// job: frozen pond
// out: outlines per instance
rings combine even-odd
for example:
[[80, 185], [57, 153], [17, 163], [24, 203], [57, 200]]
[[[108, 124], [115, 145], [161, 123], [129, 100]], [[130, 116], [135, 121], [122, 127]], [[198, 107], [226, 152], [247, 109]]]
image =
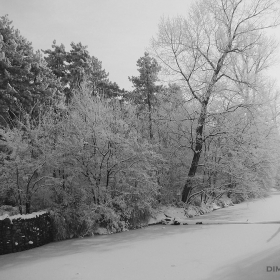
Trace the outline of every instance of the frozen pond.
[[[258, 280], [269, 279], [280, 279], [280, 271], [270, 271], [278, 265], [280, 270], [280, 223], [278, 224], [240, 224], [165, 226], [159, 225], [137, 230], [111, 235], [69, 240], [53, 243], [27, 251], [0, 256], [0, 280], [62, 280], [66, 279], [101, 280], [165, 280], [175, 279], [180, 280], [213, 279], [217, 280], [250, 279]], [[276, 191], [271, 197], [254, 202], [245, 203], [228, 208], [219, 210], [199, 218], [204, 220], [237, 221], [261, 221], [280, 220], [280, 195]]]

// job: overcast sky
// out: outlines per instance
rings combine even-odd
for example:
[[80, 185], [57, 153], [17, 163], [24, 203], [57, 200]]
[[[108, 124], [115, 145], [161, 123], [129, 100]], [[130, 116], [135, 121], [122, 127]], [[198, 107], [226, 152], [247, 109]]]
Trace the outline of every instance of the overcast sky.
[[[110, 80], [117, 83], [122, 88], [131, 89], [131, 84], [128, 79], [128, 76], [137, 75], [136, 61], [143, 55], [150, 42], [151, 37], [156, 35], [159, 21], [162, 15], [167, 16], [186, 15], [193, 0], [0, 0], [0, 16], [8, 14], [13, 23], [14, 27], [20, 30], [21, 34], [31, 42], [35, 50], [40, 49], [50, 49], [54, 38], [58, 44], [63, 43], [69, 50], [69, 46], [72, 41], [76, 43], [80, 42], [88, 47], [90, 54], [102, 61], [103, 67], [109, 74]], [[275, 69], [274, 74], [278, 72]]]
[[32, 42], [34, 49], [50, 49], [54, 38], [58, 44], [63, 43], [67, 48], [72, 41], [76, 43], [80, 42], [88, 47], [89, 53], [102, 61], [103, 67], [110, 74], [109, 77], [111, 81], [118, 83], [121, 88], [131, 89], [131, 85], [127, 76], [138, 75], [136, 66], [136, 62], [144, 53], [149, 44], [151, 37], [156, 34], [159, 21], [162, 15], [176, 16], [178, 14], [186, 14], [192, 0], [0, 0], [0, 16], [7, 14], [12, 21], [15, 28], [19, 29], [22, 35]]

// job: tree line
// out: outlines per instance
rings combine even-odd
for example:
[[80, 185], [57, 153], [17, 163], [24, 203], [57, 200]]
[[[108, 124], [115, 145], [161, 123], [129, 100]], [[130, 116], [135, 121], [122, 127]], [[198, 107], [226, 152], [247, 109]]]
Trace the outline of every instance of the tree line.
[[186, 17], [162, 18], [157, 36], [153, 38], [150, 48], [137, 62], [138, 76], [128, 77], [134, 87], [132, 91], [121, 90], [117, 84], [110, 81], [100, 61], [91, 55], [81, 43], [71, 43], [70, 52], [54, 41], [51, 49], [34, 52], [31, 44], [15, 29], [6, 15], [0, 19], [0, 117], [1, 121], [0, 204], [17, 205], [22, 212], [47, 208], [53, 209], [61, 239], [71, 235], [85, 235], [90, 233], [94, 227], [105, 225], [113, 231], [122, 230], [148, 217], [151, 209], [163, 204], [175, 204], [181, 206], [208, 204], [226, 195], [236, 202], [249, 198], [264, 196], [270, 188], [279, 186], [279, 175], [278, 91], [265, 72], [274, 58], [276, 43], [263, 31], [278, 25], [278, 2], [271, 0], [246, 1], [242, 0], [196, 1]]

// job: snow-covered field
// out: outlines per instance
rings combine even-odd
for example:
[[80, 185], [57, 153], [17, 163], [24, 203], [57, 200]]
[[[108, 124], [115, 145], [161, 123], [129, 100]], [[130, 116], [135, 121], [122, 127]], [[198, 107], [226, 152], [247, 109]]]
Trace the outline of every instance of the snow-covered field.
[[[66, 279], [101, 280], [109, 279], [122, 280], [167, 280], [171, 279], [182, 280], [210, 279], [221, 280], [250, 280], [280, 279], [280, 271], [268, 272], [273, 268], [280, 267], [280, 223], [278, 224], [233, 224], [211, 225], [187, 225], [183, 226], [165, 225], [157, 225], [137, 230], [111, 235], [96, 236], [82, 239], [76, 239], [53, 243], [27, 251], [0, 256], [0, 280], [62, 280]], [[215, 211], [198, 218], [200, 219], [216, 221], [243, 221], [280, 220], [280, 194], [276, 192], [272, 196], [264, 200], [246, 203]]]

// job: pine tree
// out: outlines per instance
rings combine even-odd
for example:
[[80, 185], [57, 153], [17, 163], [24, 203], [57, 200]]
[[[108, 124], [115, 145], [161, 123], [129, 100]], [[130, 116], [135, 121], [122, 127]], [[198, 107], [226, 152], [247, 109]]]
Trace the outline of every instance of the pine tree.
[[110, 97], [120, 95], [121, 91], [118, 85], [109, 81], [108, 74], [102, 67], [102, 62], [93, 56], [90, 56], [86, 46], [84, 46], [80, 43], [70, 43], [71, 48], [69, 52], [66, 51], [64, 44], [56, 45], [56, 41], [54, 41], [51, 49], [43, 51], [46, 55], [46, 61], [53, 72], [62, 82], [67, 104], [72, 98], [73, 92], [81, 89], [82, 84], [85, 84], [89, 88], [93, 95], [102, 95], [106, 97]]
[[39, 51], [34, 52], [31, 44], [20, 34], [19, 30], [15, 30], [12, 25], [12, 21], [10, 21], [7, 15], [0, 18], [0, 124], [6, 126], [10, 121], [20, 117], [23, 112], [35, 117], [38, 112], [39, 105], [46, 104], [53, 104], [54, 100], [60, 98], [60, 84], [58, 80], [48, 67], [44, 59]]
[[154, 103], [156, 99], [156, 93], [160, 92], [161, 86], [156, 85], [158, 78], [158, 74], [161, 69], [157, 62], [154, 58], [150, 57], [149, 53], [145, 52], [143, 57], [137, 60], [137, 64], [140, 75], [139, 77], [129, 77], [129, 79], [133, 84], [134, 88], [133, 95], [134, 102], [137, 104], [141, 104], [148, 107], [149, 129], [149, 136], [151, 140], [153, 138], [152, 125], [152, 108]]

